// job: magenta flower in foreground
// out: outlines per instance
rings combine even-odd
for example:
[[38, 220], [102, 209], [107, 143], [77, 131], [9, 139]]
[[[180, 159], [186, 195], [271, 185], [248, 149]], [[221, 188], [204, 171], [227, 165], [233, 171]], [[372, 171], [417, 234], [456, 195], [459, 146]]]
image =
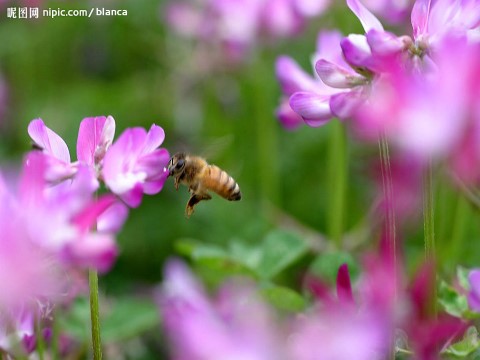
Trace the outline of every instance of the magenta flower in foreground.
[[164, 283], [158, 297], [160, 307], [166, 332], [171, 341], [171, 350], [173, 354], [173, 359], [241, 359], [256, 360], [276, 360], [284, 358], [275, 337], [275, 332], [268, 309], [260, 302], [252, 291], [244, 287], [226, 287], [221, 290], [216, 300], [212, 301], [206, 296], [205, 292], [183, 263], [176, 261], [171, 261], [166, 266]]
[[29, 241], [56, 256], [57, 260], [71, 266], [76, 266], [84, 268], [95, 268], [101, 271], [106, 271], [112, 265], [117, 253], [116, 244], [112, 233], [101, 233], [93, 231], [99, 216], [117, 202], [113, 195], [105, 195], [94, 201], [90, 171], [85, 167], [80, 167], [77, 173], [73, 179], [55, 186], [49, 186], [45, 183], [43, 174], [47, 171], [48, 166], [44, 154], [31, 152], [26, 159], [18, 193], [14, 202], [21, 226], [29, 235]]
[[163, 185], [168, 175], [166, 169], [169, 159], [169, 154], [167, 150], [163, 148], [157, 148], [162, 144], [165, 137], [163, 129], [156, 125], [152, 125], [148, 133], [142, 128], [131, 128], [126, 130], [111, 147], [105, 156], [103, 165], [102, 174], [105, 183], [110, 190], [117, 195], [131, 207], [137, 207], [140, 203], [144, 193], [151, 195], [158, 193], [163, 187]]

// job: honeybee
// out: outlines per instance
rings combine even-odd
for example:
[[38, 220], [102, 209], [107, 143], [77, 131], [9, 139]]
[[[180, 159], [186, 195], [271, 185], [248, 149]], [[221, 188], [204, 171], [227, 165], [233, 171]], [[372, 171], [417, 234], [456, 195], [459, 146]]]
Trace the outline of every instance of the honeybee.
[[224, 171], [215, 165], [208, 164], [206, 160], [200, 157], [190, 155], [180, 152], [171, 157], [168, 166], [169, 176], [174, 177], [174, 185], [177, 191], [180, 183], [187, 185], [191, 196], [186, 206], [185, 214], [188, 219], [194, 211], [194, 206], [203, 200], [209, 200], [212, 198], [208, 191], [212, 191], [230, 201], [237, 201], [241, 199], [241, 195], [240, 188], [236, 181]]

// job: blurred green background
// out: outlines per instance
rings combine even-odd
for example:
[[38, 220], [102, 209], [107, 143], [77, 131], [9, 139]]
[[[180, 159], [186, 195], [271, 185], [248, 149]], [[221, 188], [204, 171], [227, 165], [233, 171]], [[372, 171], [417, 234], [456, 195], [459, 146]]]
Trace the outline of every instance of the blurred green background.
[[[126, 17], [7, 19], [4, 8], [0, 18], [0, 72], [8, 87], [7, 109], [0, 122], [0, 161], [5, 166], [18, 165], [23, 155], [32, 146], [26, 131], [28, 122], [38, 117], [67, 141], [74, 160], [77, 132], [80, 121], [86, 116], [113, 115], [117, 124], [116, 138], [127, 127], [158, 124], [166, 130], [165, 146], [171, 153], [184, 150], [203, 156], [229, 172], [239, 183], [243, 196], [240, 202], [228, 202], [218, 197], [200, 204], [189, 221], [184, 216], [184, 209], [189, 196], [184, 186], [177, 193], [170, 178], [157, 196], [146, 196], [140, 208], [132, 210], [125, 227], [118, 237], [120, 255], [113, 269], [100, 279], [102, 293], [109, 297], [148, 293], [161, 282], [164, 260], [177, 254], [191, 254], [197, 243], [214, 257], [215, 251], [235, 247], [256, 248], [276, 228], [310, 241], [307, 255], [275, 279], [276, 283], [301, 291], [300, 277], [315, 258], [331, 251], [346, 250], [358, 260], [365, 249], [374, 249], [378, 241], [378, 230], [369, 226], [377, 195], [373, 171], [378, 154], [376, 145], [363, 145], [349, 135], [342, 141], [346, 127], [336, 121], [317, 129], [302, 126], [294, 132], [286, 132], [273, 115], [280, 98], [280, 90], [274, 75], [274, 59], [281, 54], [292, 55], [308, 72], [318, 29], [338, 28], [345, 33], [361, 32], [360, 24], [342, 3], [320, 18], [312, 21], [302, 36], [258, 49], [243, 66], [206, 73], [200, 71], [193, 59], [194, 44], [170, 33], [163, 19], [163, 2], [151, 0], [46, 2], [41, 8], [89, 8], [93, 6], [129, 10]], [[480, 248], [477, 211], [455, 190], [439, 168], [435, 175], [437, 248], [442, 276], [450, 277], [456, 265], [475, 266]], [[400, 230], [408, 270], [414, 268], [423, 258], [422, 225], [419, 217]], [[241, 272], [233, 263], [203, 266], [199, 261], [197, 269], [211, 285], [221, 282], [226, 275]], [[156, 329], [149, 335], [155, 338]]]

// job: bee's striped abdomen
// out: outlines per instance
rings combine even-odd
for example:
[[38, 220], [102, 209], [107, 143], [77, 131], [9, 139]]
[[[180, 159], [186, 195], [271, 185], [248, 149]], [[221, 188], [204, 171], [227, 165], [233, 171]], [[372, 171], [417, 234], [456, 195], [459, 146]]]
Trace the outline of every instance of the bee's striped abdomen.
[[239, 186], [235, 180], [224, 171], [218, 167], [214, 165], [210, 165], [206, 168], [207, 173], [205, 177], [204, 185], [209, 189], [213, 191], [224, 198], [231, 201], [236, 201], [241, 199], [241, 192]]

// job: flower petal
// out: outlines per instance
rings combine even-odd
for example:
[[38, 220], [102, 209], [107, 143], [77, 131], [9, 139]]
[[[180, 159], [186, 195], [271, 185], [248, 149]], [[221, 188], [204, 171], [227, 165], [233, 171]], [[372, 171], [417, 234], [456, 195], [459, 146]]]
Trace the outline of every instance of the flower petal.
[[287, 99], [282, 99], [281, 103], [276, 111], [276, 116], [279, 120], [283, 127], [287, 130], [293, 130], [297, 128], [304, 123], [303, 119], [297, 113], [293, 111]]
[[374, 61], [371, 50], [367, 41], [367, 37], [363, 35], [351, 34], [349, 36], [343, 39], [340, 44], [345, 58], [350, 65], [354, 67], [366, 68], [371, 70], [375, 70]]
[[77, 156], [78, 160], [84, 162], [89, 165], [93, 166], [102, 160], [108, 148], [112, 143], [115, 131], [115, 120], [110, 115], [107, 119], [104, 115], [99, 117], [91, 117], [83, 119], [80, 125], [77, 142]]
[[468, 280], [470, 285], [470, 292], [468, 296], [468, 300], [470, 308], [478, 312], [480, 312], [480, 271], [479, 269], [475, 269], [470, 272], [468, 276]]
[[316, 16], [320, 14], [330, 5], [331, 1], [329, 0], [296, 0], [294, 3], [295, 9], [302, 15], [307, 17], [311, 17]]
[[70, 163], [70, 156], [68, 148], [64, 140], [58, 135], [49, 128], [45, 126], [44, 122], [40, 119], [33, 119], [28, 126], [28, 133], [29, 135], [35, 143], [37, 145], [46, 153], [66, 163]]
[[83, 268], [94, 268], [101, 272], [105, 272], [109, 270], [118, 254], [118, 250], [113, 236], [106, 234], [90, 233], [75, 241], [70, 242], [64, 250], [64, 254], [63, 255], [67, 261]]
[[328, 61], [323, 59], [316, 62], [315, 68], [319, 76], [324, 83], [329, 86], [340, 89], [349, 88], [360, 83], [364, 82], [365, 78], [355, 73]]
[[275, 66], [276, 72], [276, 76], [280, 83], [282, 90], [285, 95], [291, 95], [295, 92], [302, 91], [313, 91], [316, 87], [314, 79], [310, 76], [291, 58], [287, 56], [281, 56], [277, 58]]
[[122, 203], [118, 201], [114, 203], [101, 214], [97, 217], [97, 231], [104, 233], [117, 233], [120, 231], [128, 216], [129, 211], [127, 206]]
[[360, 105], [364, 102], [364, 97], [363, 92], [361, 88], [357, 89], [354, 89], [350, 91], [340, 93], [333, 95], [330, 99], [330, 108], [332, 113], [341, 120], [345, 120], [351, 118]]
[[431, 4], [431, 0], [416, 0], [412, 10], [411, 17], [411, 22], [413, 30], [413, 34], [414, 38], [416, 38], [423, 34], [427, 33], [427, 29]]
[[297, 92], [290, 97], [290, 105], [293, 110], [302, 117], [309, 126], [315, 127], [323, 125], [331, 119], [332, 115], [329, 104], [329, 97], [321, 96], [313, 93], [305, 92]]
[[406, 48], [408, 41], [413, 41], [407, 37], [398, 37], [390, 32], [384, 31], [378, 31], [374, 29], [366, 33], [367, 41], [372, 53], [376, 55], [384, 56], [398, 53], [402, 51]]
[[165, 132], [160, 126], [153, 124], [148, 132], [146, 136], [145, 143], [143, 150], [142, 149], [141, 154], [146, 154], [150, 153], [160, 146], [163, 142], [165, 138]]
[[366, 33], [372, 29], [376, 29], [383, 32], [383, 27], [379, 20], [375, 16], [358, 0], [347, 0], [347, 5], [357, 17], [360, 21]]

